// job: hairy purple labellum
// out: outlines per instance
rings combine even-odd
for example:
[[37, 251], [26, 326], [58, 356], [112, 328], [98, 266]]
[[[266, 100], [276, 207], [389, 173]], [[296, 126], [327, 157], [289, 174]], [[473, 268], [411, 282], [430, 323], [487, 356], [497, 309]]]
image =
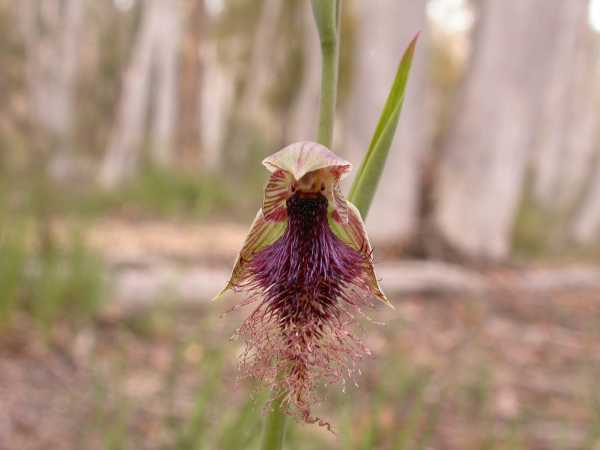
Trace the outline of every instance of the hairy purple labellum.
[[[306, 421], [317, 421], [311, 416], [310, 405], [315, 402], [313, 389], [318, 378], [333, 383], [342, 380], [354, 371], [355, 361], [367, 355], [369, 351], [346, 329], [356, 308], [369, 303], [370, 294], [361, 276], [368, 262], [363, 255], [343, 243], [330, 229], [327, 219], [328, 200], [320, 194], [303, 196], [297, 193], [287, 200], [288, 226], [282, 238], [255, 255], [249, 267], [250, 276], [245, 287], [255, 293], [261, 299], [258, 307], [239, 331], [248, 346], [243, 364], [252, 376], [274, 382], [276, 390], [287, 390], [289, 402], [296, 407]], [[278, 381], [273, 367], [285, 374]]]

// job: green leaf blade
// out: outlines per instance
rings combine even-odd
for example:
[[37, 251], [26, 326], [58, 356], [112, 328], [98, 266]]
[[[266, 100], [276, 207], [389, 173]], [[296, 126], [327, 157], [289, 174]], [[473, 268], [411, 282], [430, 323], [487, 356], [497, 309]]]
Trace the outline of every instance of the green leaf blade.
[[418, 32], [406, 49], [398, 67], [395, 78], [376, 127], [367, 152], [361, 164], [350, 191], [349, 199], [359, 210], [363, 218], [366, 218], [384, 168], [387, 157], [397, 128], [404, 99], [406, 86], [408, 79], [419, 34]]

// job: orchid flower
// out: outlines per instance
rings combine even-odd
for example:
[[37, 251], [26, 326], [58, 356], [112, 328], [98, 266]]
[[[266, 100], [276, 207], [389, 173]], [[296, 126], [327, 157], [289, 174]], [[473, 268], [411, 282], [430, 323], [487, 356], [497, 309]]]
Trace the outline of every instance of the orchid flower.
[[300, 142], [289, 145], [262, 162], [271, 174], [265, 189], [262, 207], [258, 212], [234, 266], [230, 279], [218, 298], [230, 289], [247, 292], [248, 298], [242, 305], [256, 303], [256, 307], [237, 332], [246, 345], [240, 364], [244, 374], [268, 382], [275, 395], [282, 395], [287, 412], [310, 422], [326, 423], [311, 414], [311, 407], [317, 400], [314, 388], [321, 383], [342, 383], [357, 372], [356, 362], [371, 353], [350, 330], [356, 314], [364, 306], [371, 306], [374, 298], [391, 306], [380, 287], [374, 271], [372, 250], [361, 215], [355, 206], [344, 198], [339, 183], [351, 171], [351, 165], [324, 146], [313, 142]]

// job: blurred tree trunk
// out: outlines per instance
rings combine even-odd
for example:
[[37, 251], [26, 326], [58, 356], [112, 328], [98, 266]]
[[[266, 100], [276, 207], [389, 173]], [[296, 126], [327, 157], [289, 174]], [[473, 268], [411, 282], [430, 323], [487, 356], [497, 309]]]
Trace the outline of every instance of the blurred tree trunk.
[[173, 155], [173, 143], [177, 114], [177, 103], [179, 63], [178, 53], [182, 27], [180, 13], [180, 0], [158, 0], [161, 12], [156, 14], [159, 22], [156, 26], [159, 31], [160, 38], [157, 37], [154, 50], [153, 70], [156, 75], [154, 93], [154, 113], [150, 143], [153, 164], [163, 167], [167, 167], [172, 163]]
[[103, 187], [109, 189], [114, 188], [133, 172], [140, 157], [139, 153], [143, 144], [146, 113], [149, 101], [150, 73], [154, 43], [159, 30], [156, 26], [159, 0], [149, 0], [144, 7], [140, 28], [132, 52], [131, 61], [124, 75], [123, 85], [116, 126], [115, 130], [111, 138], [101, 170], [100, 177], [100, 182]]
[[[100, 182], [103, 187], [108, 189], [113, 188], [133, 172], [140, 158], [140, 154], [146, 135], [146, 123], [150, 102], [154, 101], [154, 113], [152, 120], [151, 138], [152, 158], [154, 163], [164, 166], [170, 161], [171, 148], [176, 112], [176, 90], [177, 54], [180, 27], [178, 0], [148, 0], [144, 5], [141, 24], [132, 53], [131, 61], [125, 73], [116, 127], [108, 147], [101, 169]], [[152, 81], [156, 84], [155, 89], [151, 89]]]
[[418, 221], [419, 198], [422, 163], [428, 144], [428, 139], [425, 121], [426, 62], [428, 57], [425, 17], [426, 0], [381, 0], [376, 8], [369, 2], [359, 2], [358, 7], [357, 58], [347, 115], [346, 132], [350, 158], [357, 169], [367, 148], [394, 78], [399, 61], [411, 38], [419, 31], [425, 31], [421, 37], [408, 84], [406, 97], [396, 138], [389, 155], [380, 185], [368, 218], [370, 233], [376, 240], [404, 244], [415, 234]]
[[600, 242], [600, 152], [596, 152], [596, 157], [595, 168], [590, 185], [587, 190], [579, 209], [577, 211], [569, 230], [571, 238], [578, 244], [592, 244]]
[[273, 122], [265, 96], [273, 79], [274, 72], [272, 63], [274, 59], [273, 51], [277, 37], [277, 28], [283, 5], [280, 0], [263, 0], [261, 12], [256, 28], [250, 61], [248, 66], [246, 82], [241, 107], [246, 117], [251, 117], [260, 131], [269, 134], [273, 129]]
[[511, 233], [523, 186], [524, 177], [536, 131], [535, 126], [554, 61], [557, 42], [567, 21], [559, 20], [566, 10], [579, 3], [560, 0], [501, 1], [484, 0], [479, 2], [480, 12], [470, 67], [461, 87], [453, 122], [443, 144], [437, 181], [434, 225], [443, 243], [464, 256], [480, 259], [494, 260], [506, 257], [510, 249]]
[[48, 149], [52, 149], [52, 153], [44, 156], [50, 170], [55, 175], [62, 177], [70, 172], [72, 159], [71, 150], [74, 121], [74, 104], [81, 37], [84, 20], [85, 0], [49, 0], [42, 2], [34, 0], [19, 1], [20, 27], [24, 38], [26, 54], [26, 72], [28, 97], [34, 129], [39, 129], [44, 136]]
[[210, 171], [218, 170], [222, 162], [223, 146], [227, 132], [227, 125], [233, 102], [234, 71], [230, 70], [220, 59], [218, 42], [213, 39], [204, 43], [201, 54], [202, 64], [204, 68], [202, 79], [202, 92], [206, 94], [201, 96], [201, 105], [200, 117], [202, 117], [201, 131], [203, 159], [204, 167]]
[[235, 107], [234, 120], [237, 129], [233, 130], [233, 139], [230, 145], [234, 148], [248, 145], [241, 143], [253, 141], [263, 143], [273, 143], [279, 139], [277, 128], [273, 125], [277, 123], [269, 106], [267, 95], [274, 81], [275, 74], [274, 65], [278, 34], [278, 26], [284, 3], [279, 0], [263, 0], [261, 6], [259, 17], [255, 25], [249, 62], [244, 72], [245, 81], [243, 89]]
[[[203, 62], [201, 58], [201, 51], [205, 34], [205, 21], [204, 0], [188, 0], [184, 2], [185, 31], [182, 44], [182, 55], [180, 77], [179, 116], [177, 143], [177, 165], [184, 170], [195, 172], [201, 167], [201, 127], [202, 122], [201, 103], [203, 76]], [[208, 90], [209, 95], [213, 94]]]
[[587, 21], [588, 6], [586, 2], [564, 2], [562, 14], [557, 15], [557, 34], [550, 71], [550, 78], [541, 112], [541, 124], [534, 162], [535, 175], [534, 192], [537, 202], [547, 210], [561, 212], [572, 206], [581, 194], [593, 156], [594, 140], [598, 127], [594, 97], [595, 83], [594, 68], [598, 61], [597, 56], [598, 45], [589, 28]]
[[319, 109], [321, 74], [321, 61], [319, 37], [314, 23], [311, 1], [303, 1], [301, 8], [302, 27], [304, 31], [304, 38], [302, 42], [302, 82], [291, 115], [291, 121], [287, 130], [287, 141], [316, 140]]
[[600, 242], [600, 152], [596, 151], [596, 155], [595, 169], [593, 174], [591, 183], [579, 209], [576, 214], [570, 229], [570, 235], [578, 244], [596, 244]]

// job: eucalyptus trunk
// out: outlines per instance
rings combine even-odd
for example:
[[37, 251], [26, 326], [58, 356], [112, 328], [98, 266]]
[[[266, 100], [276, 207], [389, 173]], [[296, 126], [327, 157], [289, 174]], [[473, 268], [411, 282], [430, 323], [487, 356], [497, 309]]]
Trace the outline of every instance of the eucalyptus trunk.
[[80, 56], [80, 45], [85, 17], [86, 0], [49, 0], [42, 2], [31, 0], [24, 0], [18, 4], [20, 29], [25, 44], [26, 58], [26, 76], [27, 96], [34, 128], [40, 131], [52, 152], [44, 157], [48, 161], [49, 169], [59, 177], [68, 174], [72, 168], [72, 140], [75, 122], [75, 95]]
[[[185, 19], [181, 52], [178, 105], [177, 149], [176, 150], [177, 166], [184, 170], [196, 172], [205, 161], [201, 155], [203, 134], [202, 125], [204, 118], [202, 114], [202, 102], [205, 62], [202, 58], [204, 42], [208, 37], [205, 31], [207, 22], [205, 8], [203, 0], [187, 0], [183, 3]], [[213, 91], [208, 90], [207, 95], [213, 95]]]
[[156, 24], [161, 38], [156, 40], [154, 47], [154, 53], [153, 70], [155, 74], [155, 85], [152, 90], [154, 97], [153, 117], [150, 138], [151, 159], [154, 164], [161, 167], [169, 167], [173, 162], [178, 100], [179, 45], [181, 40], [182, 22], [179, 11], [181, 4], [179, 0], [168, 1], [159, 0], [160, 12], [157, 12], [157, 18], [160, 22]]
[[201, 95], [200, 104], [201, 130], [203, 167], [209, 171], [215, 171], [221, 167], [223, 159], [223, 148], [228, 131], [228, 120], [234, 101], [234, 71], [221, 60], [218, 42], [214, 38], [203, 45], [201, 55], [203, 68], [201, 92], [206, 95]]
[[595, 146], [595, 139], [599, 126], [594, 95], [596, 79], [594, 69], [598, 61], [598, 45], [588, 26], [587, 19], [588, 8], [586, 2], [556, 2], [552, 9], [557, 12], [554, 17], [555, 36], [551, 42], [552, 52], [549, 56], [551, 63], [549, 70], [550, 75], [540, 111], [541, 122], [534, 157], [534, 192], [537, 202], [548, 211], [562, 213], [571, 208], [580, 196], [587, 180]]
[[600, 243], [600, 151], [596, 150], [591, 182], [576, 213], [570, 226], [570, 237], [579, 244], [586, 245]]
[[245, 120], [250, 119], [252, 127], [256, 129], [267, 143], [276, 140], [277, 136], [275, 124], [276, 120], [268, 101], [268, 93], [275, 80], [274, 62], [275, 54], [274, 49], [277, 44], [279, 20], [285, 3], [278, 0], [263, 0], [259, 18], [256, 24], [250, 59], [247, 67], [246, 74], [245, 86], [239, 106], [239, 115]]
[[[100, 182], [105, 189], [112, 189], [121, 183], [136, 170], [146, 138], [151, 137], [152, 161], [159, 165], [165, 165], [169, 162], [176, 115], [176, 90], [177, 56], [180, 26], [179, 21], [178, 0], [148, 0], [144, 5], [140, 27], [133, 47], [131, 59], [125, 71], [122, 90], [114, 132], [111, 137], [101, 169]], [[151, 130], [147, 129], [147, 115], [152, 103], [154, 107]], [[156, 75], [156, 89], [151, 89], [152, 76]]]
[[576, 3], [559, 0], [499, 1], [484, 0], [479, 3], [480, 11], [469, 68], [461, 87], [449, 131], [443, 144], [435, 193], [434, 225], [442, 242], [464, 256], [477, 259], [498, 260], [507, 257], [510, 251], [512, 230], [523, 190], [526, 171], [537, 132], [538, 119], [551, 72], [560, 20], [561, 8]]

